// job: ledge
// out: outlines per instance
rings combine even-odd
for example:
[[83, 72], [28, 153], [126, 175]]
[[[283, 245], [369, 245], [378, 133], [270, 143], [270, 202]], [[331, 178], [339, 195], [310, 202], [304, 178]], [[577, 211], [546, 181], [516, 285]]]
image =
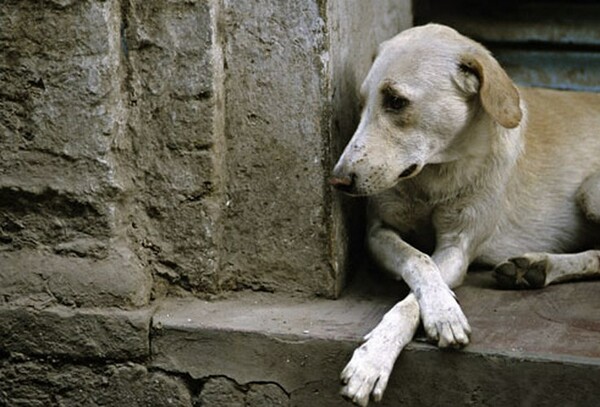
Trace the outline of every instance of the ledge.
[[0, 306], [0, 353], [22, 354], [37, 357], [47, 357], [73, 361], [124, 361], [147, 358], [149, 354], [149, 331], [151, 319], [154, 309], [150, 307], [134, 310], [124, 310], [116, 308], [74, 308], [57, 305], [41, 309], [9, 304]]
[[14, 305], [27, 307], [31, 306], [42, 307], [56, 303], [69, 307], [114, 307], [133, 308], [146, 306], [151, 298], [152, 278], [144, 269], [135, 255], [124, 247], [115, 244], [111, 247], [108, 255], [101, 259], [73, 256], [65, 256], [33, 249], [0, 252], [0, 305], [4, 302]]
[[[600, 405], [600, 395], [596, 390], [600, 369], [600, 282], [586, 282], [553, 286], [540, 291], [501, 291], [494, 289], [490, 273], [473, 273], [457, 294], [474, 331], [471, 345], [460, 351], [442, 351], [422, 341], [415, 341], [407, 347], [398, 360], [382, 405], [481, 405]], [[338, 375], [362, 336], [367, 333], [402, 294], [402, 287], [393, 285], [385, 287], [368, 280], [354, 282], [357, 287], [338, 300], [292, 298], [269, 294], [251, 293], [220, 301], [174, 300], [162, 303], [153, 319], [151, 346], [154, 366], [167, 371], [189, 374], [194, 378], [226, 376], [241, 384], [252, 382], [275, 382], [289, 394], [292, 405], [341, 406], [349, 404], [338, 396], [339, 386]]]

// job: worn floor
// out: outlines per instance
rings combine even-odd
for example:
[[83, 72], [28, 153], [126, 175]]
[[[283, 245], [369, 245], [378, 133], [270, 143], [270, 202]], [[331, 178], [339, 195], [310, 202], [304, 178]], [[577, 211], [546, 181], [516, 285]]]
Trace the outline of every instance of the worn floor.
[[[457, 290], [457, 295], [473, 329], [471, 344], [461, 351], [441, 351], [418, 338], [401, 355], [397, 362], [382, 405], [480, 405], [499, 406], [522, 405], [548, 405], [575, 406], [600, 405], [600, 394], [597, 390], [600, 380], [600, 280], [551, 286], [543, 290], [523, 291], [503, 291], [495, 289], [490, 272], [474, 272], [469, 275], [465, 285]], [[406, 292], [404, 286], [382, 279], [358, 276], [342, 298], [337, 300], [315, 299], [259, 293], [243, 294], [221, 301], [173, 301], [163, 304], [153, 319], [152, 353], [155, 365], [166, 370], [189, 374], [195, 378], [225, 376], [239, 383], [273, 383], [285, 390], [293, 405], [341, 406], [349, 405], [338, 396], [339, 387], [338, 374], [363, 336], [376, 324], [386, 310]]]

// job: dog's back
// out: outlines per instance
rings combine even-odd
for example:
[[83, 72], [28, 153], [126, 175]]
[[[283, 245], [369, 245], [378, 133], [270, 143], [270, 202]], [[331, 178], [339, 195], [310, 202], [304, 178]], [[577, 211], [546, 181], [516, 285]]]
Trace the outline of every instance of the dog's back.
[[600, 170], [600, 94], [550, 90], [537, 88], [521, 88], [520, 92], [528, 111], [523, 150], [513, 174], [509, 175], [505, 200], [500, 204], [502, 216], [492, 237], [481, 248], [479, 262], [495, 264], [504, 259], [516, 256], [524, 252], [569, 252], [589, 248], [599, 241], [600, 229], [598, 225], [588, 222], [577, 201], [578, 190], [585, 179]]

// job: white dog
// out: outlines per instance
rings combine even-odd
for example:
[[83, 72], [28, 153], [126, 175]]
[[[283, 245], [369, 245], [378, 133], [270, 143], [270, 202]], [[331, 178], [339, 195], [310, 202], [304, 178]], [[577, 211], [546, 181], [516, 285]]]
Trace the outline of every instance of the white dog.
[[543, 287], [554, 282], [600, 274], [600, 251], [590, 250], [600, 239], [600, 94], [517, 88], [486, 48], [447, 27], [434, 24], [410, 29], [382, 44], [360, 92], [364, 108], [359, 126], [334, 169], [330, 184], [352, 195], [368, 195], [368, 248], [381, 267], [407, 283], [412, 293], [390, 310], [356, 350], [341, 376], [344, 384], [342, 394], [364, 407], [371, 396], [380, 401], [397, 355], [414, 336], [420, 319], [429, 338], [442, 347], [460, 347], [469, 343], [470, 327], [451, 289], [461, 284], [470, 262], [496, 265], [494, 273], [499, 284], [506, 287]]

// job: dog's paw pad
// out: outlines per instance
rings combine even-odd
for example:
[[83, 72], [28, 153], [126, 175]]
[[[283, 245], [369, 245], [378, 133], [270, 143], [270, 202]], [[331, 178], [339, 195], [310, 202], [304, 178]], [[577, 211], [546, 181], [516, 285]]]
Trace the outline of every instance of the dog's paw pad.
[[507, 261], [498, 265], [494, 270], [493, 275], [498, 285], [502, 288], [510, 289], [537, 288], [543, 288], [546, 284], [547, 268], [548, 264], [547, 260], [543, 257], [532, 255], [525, 255], [523, 256], [510, 259]]

